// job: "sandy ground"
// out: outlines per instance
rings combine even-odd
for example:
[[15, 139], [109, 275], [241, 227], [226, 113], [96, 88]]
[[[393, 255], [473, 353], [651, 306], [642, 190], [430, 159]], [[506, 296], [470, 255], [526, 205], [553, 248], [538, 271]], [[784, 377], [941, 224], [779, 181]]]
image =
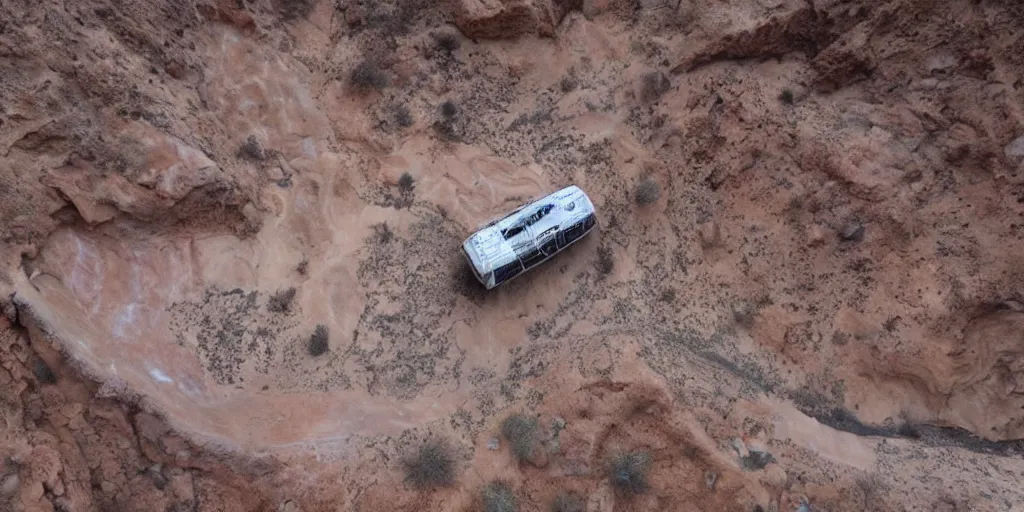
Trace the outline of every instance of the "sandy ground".
[[[0, 3], [0, 285], [3, 289], [0, 503], [9, 510], [311, 511], [476, 510], [481, 488], [496, 479], [509, 482], [520, 510], [549, 510], [559, 491], [574, 492], [589, 511], [685, 510], [1024, 510], [1024, 295], [1024, 7], [1014, 1], [842, 1], [454, 0], [443, 3], [274, 0], [12, 1]], [[469, 232], [524, 201], [569, 184], [581, 185], [598, 207], [599, 230], [541, 268], [489, 293], [473, 280], [458, 249]], [[447, 440], [458, 463], [453, 486], [422, 492], [403, 479], [402, 460], [429, 438]], [[632, 497], [615, 492], [604, 465], [610, 456], [635, 449], [650, 455], [649, 490]], [[516, 412], [538, 417], [543, 450], [519, 464], [499, 433], [501, 420]], [[634, 192], [645, 179], [658, 184], [657, 200], [641, 205]], [[328, 351], [312, 356], [310, 338], [326, 335]]]

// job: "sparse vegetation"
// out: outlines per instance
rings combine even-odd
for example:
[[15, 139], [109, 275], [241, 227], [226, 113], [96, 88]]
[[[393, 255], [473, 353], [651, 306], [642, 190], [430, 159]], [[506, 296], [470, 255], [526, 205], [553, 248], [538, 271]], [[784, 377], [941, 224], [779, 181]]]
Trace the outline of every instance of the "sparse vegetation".
[[451, 100], [447, 100], [441, 104], [440, 109], [441, 113], [444, 118], [449, 119], [454, 118], [458, 113], [458, 108], [456, 104]]
[[57, 378], [50, 367], [42, 359], [36, 358], [33, 364], [33, 372], [37, 380], [42, 384], [56, 384]]
[[501, 425], [501, 431], [502, 435], [509, 443], [513, 454], [517, 460], [521, 461], [529, 459], [533, 454], [538, 440], [539, 430], [537, 419], [523, 414], [513, 414], [504, 420]]
[[461, 47], [461, 43], [456, 35], [448, 32], [443, 32], [435, 36], [435, 41], [437, 48], [448, 54], [450, 54], [457, 50]]
[[408, 172], [404, 172], [400, 177], [398, 181], [398, 185], [399, 189], [402, 193], [408, 193], [412, 191], [414, 186], [414, 179]]
[[560, 88], [563, 93], [568, 93], [574, 90], [578, 87], [578, 82], [576, 78], [571, 75], [569, 75], [562, 78], [560, 82]]
[[374, 234], [376, 241], [381, 244], [386, 244], [392, 241], [395, 236], [386, 222], [382, 222], [373, 226]]
[[401, 127], [405, 128], [409, 127], [413, 125], [413, 119], [410, 110], [406, 106], [402, 105], [397, 105], [394, 110], [395, 122]]
[[515, 497], [511, 487], [507, 482], [499, 480], [490, 483], [482, 489], [481, 494], [482, 507], [484, 512], [517, 512], [517, 507]]
[[249, 135], [239, 148], [237, 155], [241, 158], [256, 161], [264, 160], [265, 155], [262, 147], [255, 135]]
[[296, 294], [296, 290], [293, 286], [286, 289], [278, 291], [271, 296], [268, 302], [267, 307], [268, 311], [276, 313], [283, 313], [289, 311], [293, 300]]
[[780, 101], [786, 104], [792, 104], [794, 101], [794, 95], [793, 91], [787, 88], [788, 89], [783, 89], [779, 96]]
[[552, 504], [551, 509], [552, 512], [584, 512], [585, 508], [583, 500], [575, 495], [562, 491], [556, 498]]
[[614, 259], [611, 250], [605, 246], [600, 246], [597, 250], [597, 259], [595, 264], [598, 275], [602, 277], [610, 275], [614, 268]]
[[422, 445], [415, 456], [405, 462], [406, 478], [416, 486], [420, 488], [430, 488], [451, 485], [455, 480], [455, 462], [449, 447], [440, 440], [431, 440]]
[[656, 100], [666, 92], [671, 86], [669, 79], [661, 71], [653, 71], [644, 75], [642, 79], [641, 98], [642, 102], [651, 102]]
[[350, 76], [350, 84], [358, 91], [365, 92], [372, 89], [379, 90], [383, 89], [388, 86], [389, 82], [388, 77], [382, 69], [379, 63], [371, 59], [366, 59], [353, 69]]
[[608, 470], [610, 481], [617, 491], [631, 495], [643, 493], [648, 489], [647, 474], [650, 464], [650, 455], [644, 451], [634, 451], [612, 457]]
[[308, 267], [309, 263], [308, 259], [304, 258], [298, 263], [296, 269], [299, 274], [304, 276], [308, 274]]
[[315, 357], [319, 356], [327, 352], [329, 348], [329, 342], [328, 330], [326, 326], [322, 324], [318, 324], [309, 340], [308, 347], [309, 354]]
[[314, 0], [274, 0], [278, 11], [285, 20], [292, 20], [307, 17], [311, 12], [314, 5]]
[[660, 197], [660, 187], [657, 182], [650, 178], [645, 178], [636, 187], [634, 194], [635, 201], [641, 206], [651, 204], [657, 201]]

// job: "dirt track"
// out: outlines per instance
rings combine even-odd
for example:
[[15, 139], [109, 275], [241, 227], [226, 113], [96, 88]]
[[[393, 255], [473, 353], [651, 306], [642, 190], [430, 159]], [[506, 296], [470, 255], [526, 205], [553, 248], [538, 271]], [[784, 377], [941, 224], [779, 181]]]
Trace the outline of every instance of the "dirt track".
[[[442, 5], [341, 2], [147, 2], [3, 4], [0, 26], [0, 186], [0, 229], [9, 327], [4, 335], [1, 499], [23, 510], [463, 510], [496, 477], [511, 481], [521, 510], [546, 510], [559, 489], [577, 492], [592, 510], [797, 510], [803, 501], [810, 510], [1016, 510], [1024, 502], [1016, 477], [1023, 469], [1024, 238], [1024, 9], [1012, 2], [688, 2], [454, 2]], [[572, 182], [584, 188], [598, 207], [600, 230], [541, 268], [488, 294], [472, 280], [457, 246], [474, 228], [522, 202]], [[456, 486], [420, 493], [402, 480], [400, 461], [429, 436], [450, 440], [459, 458]], [[546, 448], [539, 460], [515, 464], [505, 440], [488, 449], [502, 419], [516, 411], [538, 414]], [[650, 491], [630, 500], [614, 494], [602, 466], [610, 455], [637, 448], [651, 454]], [[633, 190], [647, 178], [661, 191], [653, 204], [637, 204]], [[307, 347], [321, 325], [329, 350], [314, 358]]]

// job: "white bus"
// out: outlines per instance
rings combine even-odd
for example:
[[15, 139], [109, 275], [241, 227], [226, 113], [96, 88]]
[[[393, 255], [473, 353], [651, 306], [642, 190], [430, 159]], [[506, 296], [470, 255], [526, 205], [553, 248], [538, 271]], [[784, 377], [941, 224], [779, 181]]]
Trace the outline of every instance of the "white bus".
[[492, 289], [541, 264], [588, 234], [596, 225], [596, 216], [594, 206], [586, 194], [579, 187], [572, 185], [521, 206], [508, 215], [489, 223], [464, 241], [463, 251], [475, 276], [488, 290]]

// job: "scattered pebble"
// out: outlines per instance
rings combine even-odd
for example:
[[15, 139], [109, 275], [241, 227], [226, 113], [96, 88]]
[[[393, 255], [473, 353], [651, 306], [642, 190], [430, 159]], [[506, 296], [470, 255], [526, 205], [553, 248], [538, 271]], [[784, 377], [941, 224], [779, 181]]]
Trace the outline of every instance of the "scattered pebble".
[[500, 447], [500, 440], [496, 437], [491, 437], [487, 443], [487, 448], [492, 451], [497, 451]]

